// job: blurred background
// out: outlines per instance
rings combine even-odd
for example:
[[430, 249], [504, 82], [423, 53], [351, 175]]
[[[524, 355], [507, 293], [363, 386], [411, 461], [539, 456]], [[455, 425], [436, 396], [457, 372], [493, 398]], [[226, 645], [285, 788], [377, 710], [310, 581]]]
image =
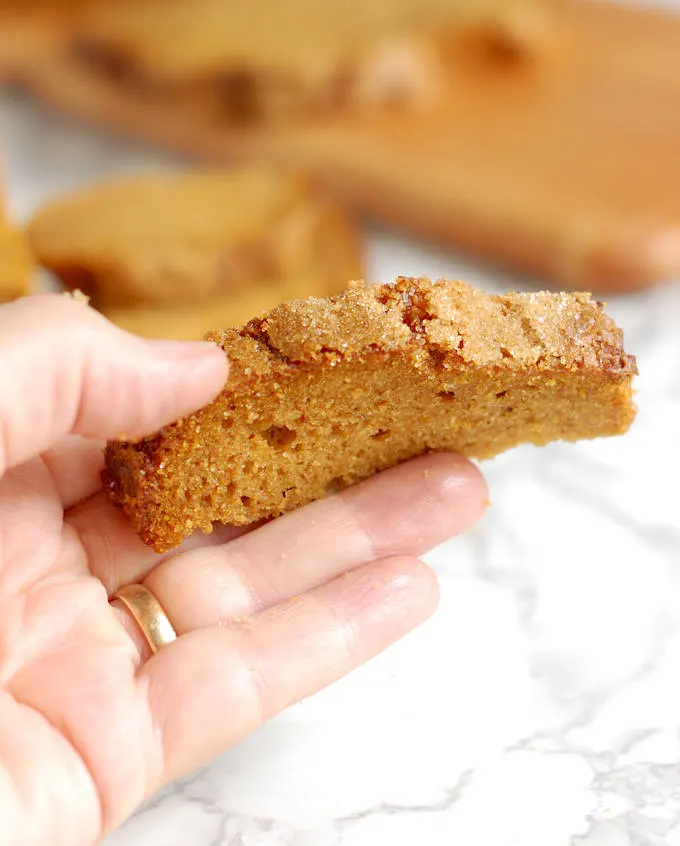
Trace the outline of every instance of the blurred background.
[[204, 844], [359, 846], [380, 843], [627, 846], [680, 845], [680, 437], [680, 4], [548, 0], [541, 2], [288, 2], [192, 0], [4, 2], [0, 4], [0, 135], [4, 175], [0, 245], [0, 300], [43, 287], [79, 287], [111, 319], [145, 335], [198, 337], [216, 322], [232, 326], [287, 297], [339, 291], [350, 276], [390, 282], [397, 274], [460, 278], [491, 291], [551, 289], [594, 290], [625, 332], [627, 351], [638, 356], [638, 418], [629, 435], [611, 440], [515, 450], [484, 465], [493, 506], [478, 529], [429, 555], [442, 580], [442, 608], [426, 626], [350, 678], [293, 709], [203, 771], [166, 791], [109, 841], [113, 844]]

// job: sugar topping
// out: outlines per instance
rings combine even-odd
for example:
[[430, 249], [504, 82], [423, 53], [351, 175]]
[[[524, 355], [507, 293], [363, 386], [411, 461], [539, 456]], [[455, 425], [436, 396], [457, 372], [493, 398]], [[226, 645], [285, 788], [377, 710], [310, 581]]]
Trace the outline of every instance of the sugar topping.
[[[440, 357], [447, 367], [474, 365], [513, 368], [530, 366], [555, 368], [598, 367], [635, 372], [635, 360], [624, 354], [622, 334], [595, 299], [584, 293], [516, 293], [492, 295], [459, 281], [401, 277], [390, 285], [356, 286], [336, 296], [324, 299], [313, 298], [285, 303], [235, 334], [259, 341], [257, 367], [265, 366], [266, 357], [293, 362], [315, 362], [324, 357], [362, 357], [372, 352], [410, 351], [415, 357], [429, 353]], [[234, 335], [227, 335], [220, 342], [240, 358]]]

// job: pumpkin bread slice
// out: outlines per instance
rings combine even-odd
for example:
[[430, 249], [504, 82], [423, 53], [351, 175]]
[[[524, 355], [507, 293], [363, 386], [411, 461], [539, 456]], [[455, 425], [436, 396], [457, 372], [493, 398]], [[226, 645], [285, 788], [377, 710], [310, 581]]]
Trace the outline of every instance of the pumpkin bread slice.
[[241, 328], [211, 334], [231, 360], [231, 375], [221, 395], [205, 408], [138, 442], [111, 442], [106, 449], [105, 484], [114, 502], [123, 508], [144, 541], [160, 552], [171, 549], [196, 529], [210, 533], [213, 522], [244, 524], [284, 513], [403, 461], [433, 450], [448, 450], [484, 460], [521, 443], [537, 444], [623, 434], [633, 422], [632, 379], [636, 371], [635, 359], [623, 351], [621, 331], [588, 294], [511, 294], [495, 297], [460, 282], [402, 278], [393, 285], [354, 287], [335, 297], [288, 302]]

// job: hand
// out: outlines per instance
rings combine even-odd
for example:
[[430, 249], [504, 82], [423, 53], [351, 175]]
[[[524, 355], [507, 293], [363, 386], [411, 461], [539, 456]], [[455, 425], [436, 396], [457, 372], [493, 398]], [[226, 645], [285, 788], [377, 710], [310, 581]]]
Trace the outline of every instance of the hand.
[[[148, 342], [122, 332], [82, 303], [63, 296], [31, 297], [0, 309], [0, 806], [2, 842], [14, 846], [89, 846], [131, 814], [138, 804], [166, 782], [199, 766], [288, 705], [318, 690], [362, 663], [426, 618], [438, 602], [435, 576], [415, 556], [472, 525], [482, 513], [487, 493], [478, 471], [460, 457], [439, 455], [416, 460], [249, 532], [221, 529], [210, 536], [192, 537], [180, 554], [159, 556], [143, 545], [101, 489], [102, 439], [146, 434], [210, 401], [221, 388], [228, 373], [223, 353], [210, 345]], [[143, 582], [159, 599], [179, 637], [153, 656], [128, 611], [110, 598], [123, 584]]]

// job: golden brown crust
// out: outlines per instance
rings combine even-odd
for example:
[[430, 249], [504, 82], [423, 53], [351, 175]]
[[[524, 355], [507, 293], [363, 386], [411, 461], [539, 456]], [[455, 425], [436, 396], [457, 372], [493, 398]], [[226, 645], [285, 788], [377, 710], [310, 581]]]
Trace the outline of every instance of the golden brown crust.
[[289, 302], [238, 330], [223, 330], [209, 336], [224, 349], [231, 362], [230, 378], [219, 398], [199, 412], [138, 443], [111, 442], [106, 449], [106, 484], [114, 501], [123, 508], [146, 543], [161, 551], [172, 548], [195, 529], [210, 532], [213, 521], [241, 524], [280, 514], [399, 462], [431, 450], [450, 450], [485, 459], [520, 443], [544, 444], [555, 439], [571, 440], [624, 433], [635, 418], [630, 392], [636, 361], [624, 353], [621, 332], [588, 294], [513, 294], [493, 297], [459, 282], [400, 279], [395, 286], [355, 287], [330, 299]]

